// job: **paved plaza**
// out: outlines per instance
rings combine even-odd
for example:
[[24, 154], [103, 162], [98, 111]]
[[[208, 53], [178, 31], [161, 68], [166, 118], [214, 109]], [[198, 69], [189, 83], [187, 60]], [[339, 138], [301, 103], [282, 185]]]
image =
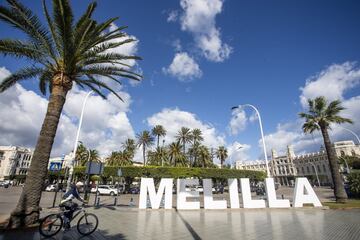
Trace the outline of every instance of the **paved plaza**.
[[[54, 239], [122, 239], [220, 239], [272, 239], [283, 240], [322, 239], [330, 240], [351, 239], [360, 239], [360, 210], [333, 210], [311, 209], [273, 209], [251, 210], [247, 209], [231, 210], [211, 210], [189, 211], [163, 210], [141, 210], [122, 207], [103, 207], [98, 209], [89, 209], [98, 216], [100, 221], [98, 230], [89, 237], [81, 237], [74, 227], [68, 232], [58, 234]], [[22, 234], [12, 232], [2, 233], [0, 240], [18, 239], [42, 239], [37, 231], [30, 231]]]
[[[99, 219], [99, 226], [97, 231], [88, 237], [82, 237], [77, 233], [75, 225], [77, 220], [74, 221], [72, 229], [66, 233], [60, 232], [54, 239], [62, 240], [79, 239], [195, 239], [286, 239], [294, 240], [299, 239], [331, 239], [335, 240], [346, 239], [360, 239], [360, 210], [326, 210], [319, 208], [287, 209], [263, 209], [253, 210], [249, 209], [221, 210], [213, 210], [179, 211], [175, 209], [169, 210], [139, 210], [136, 206], [132, 207], [126, 206], [132, 196], [137, 205], [137, 195], [126, 195], [119, 197], [119, 206], [111, 206], [114, 198], [102, 196], [102, 205], [97, 208], [89, 207], [88, 211], [96, 214]], [[21, 189], [13, 189], [4, 194], [5, 188], [0, 191], [0, 209], [2, 214], [9, 213], [16, 203], [16, 198]], [[41, 239], [37, 229], [24, 232], [0, 232], [0, 240]], [[44, 215], [58, 210], [46, 208], [52, 204], [53, 193], [44, 193], [41, 204], [44, 209]], [[318, 189], [321, 200], [330, 200], [330, 191]], [[281, 193], [292, 192], [292, 190], [280, 189]], [[219, 199], [227, 195], [218, 195]]]

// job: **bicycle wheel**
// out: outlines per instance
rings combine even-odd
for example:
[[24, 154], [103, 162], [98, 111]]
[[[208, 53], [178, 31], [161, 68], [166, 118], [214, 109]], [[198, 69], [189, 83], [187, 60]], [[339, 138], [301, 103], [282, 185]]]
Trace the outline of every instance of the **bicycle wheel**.
[[98, 225], [98, 219], [96, 215], [91, 213], [85, 213], [79, 220], [77, 224], [77, 228], [78, 232], [82, 235], [89, 235], [91, 234], [97, 229]]
[[46, 237], [51, 237], [57, 234], [61, 229], [63, 225], [63, 220], [60, 215], [56, 214], [51, 214], [47, 216], [40, 221], [39, 230], [40, 234]]

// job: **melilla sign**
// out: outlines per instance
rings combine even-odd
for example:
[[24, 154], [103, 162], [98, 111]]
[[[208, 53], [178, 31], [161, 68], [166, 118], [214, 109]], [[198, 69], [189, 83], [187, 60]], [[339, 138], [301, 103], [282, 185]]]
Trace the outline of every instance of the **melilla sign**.
[[[238, 181], [237, 179], [228, 179], [230, 208], [235, 209], [240, 207], [240, 201], [238, 192], [239, 184], [241, 189], [241, 200], [243, 208], [290, 208], [290, 201], [287, 199], [277, 199], [276, 194], [275, 186], [273, 178], [265, 178], [265, 185], [267, 198], [266, 201], [262, 199], [252, 199], [250, 187], [250, 183], [248, 178], [242, 178]], [[156, 191], [153, 178], [141, 178], [141, 182], [139, 202], [139, 209], [147, 209], [147, 200], [149, 196], [150, 206], [153, 209], [159, 209], [161, 201], [164, 195], [164, 209], [172, 209], [173, 200], [172, 199], [174, 178], [162, 178], [156, 193]], [[188, 189], [187, 186], [199, 185], [199, 179], [177, 179], [177, 204], [176, 209], [200, 209], [200, 202], [196, 201], [200, 196], [198, 191]], [[301, 207], [305, 204], [312, 204], [316, 207], [320, 207], [322, 206], [307, 178], [296, 178], [292, 206], [296, 208]], [[226, 209], [228, 205], [227, 200], [214, 200], [212, 190], [212, 179], [203, 179], [203, 187], [204, 209]], [[192, 197], [192, 201], [187, 201]]]

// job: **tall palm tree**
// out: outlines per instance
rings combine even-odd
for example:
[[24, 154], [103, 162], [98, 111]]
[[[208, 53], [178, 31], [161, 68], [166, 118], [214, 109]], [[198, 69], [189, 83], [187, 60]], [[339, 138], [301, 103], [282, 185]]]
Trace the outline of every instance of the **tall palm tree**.
[[117, 92], [110, 87], [106, 82], [96, 79], [98, 75], [119, 83], [118, 77], [124, 77], [140, 81], [141, 76], [130, 71], [124, 60], [132, 59], [136, 60], [141, 58], [134, 56], [128, 56], [110, 51], [124, 44], [134, 41], [126, 36], [122, 31], [124, 26], [110, 31], [109, 29], [117, 18], [111, 18], [103, 22], [96, 22], [92, 16], [96, 7], [96, 3], [91, 3], [83, 15], [75, 22], [69, 0], [52, 0], [53, 11], [51, 16], [44, 1], [43, 5], [47, 27], [42, 24], [37, 16], [33, 14], [31, 10], [15, 0], [7, 0], [7, 6], [0, 6], [0, 21], [8, 24], [26, 35], [25, 40], [9, 39], [0, 39], [0, 54], [26, 60], [31, 64], [19, 69], [3, 80], [0, 84], [0, 92], [3, 92], [18, 82], [28, 79], [39, 79], [39, 90], [45, 95], [49, 91], [49, 99], [47, 111], [34, 152], [26, 182], [16, 208], [11, 215], [10, 224], [13, 227], [32, 224], [38, 220], [42, 186], [47, 174], [47, 167], [59, 120], [66, 98], [67, 94], [75, 83], [82, 88], [88, 88], [105, 98], [105, 93], [101, 89], [111, 92], [121, 99]]
[[127, 139], [122, 145], [124, 154], [125, 153], [128, 154], [129, 159], [132, 161], [133, 161], [133, 158], [135, 154], [136, 147], [136, 143], [134, 139], [129, 139], [131, 138]]
[[223, 164], [225, 160], [228, 156], [228, 154], [227, 150], [224, 146], [220, 146], [216, 151], [216, 155], [219, 160], [220, 158], [221, 168], [223, 168]]
[[159, 143], [160, 137], [164, 137], [166, 135], [166, 131], [162, 125], [156, 125], [152, 130], [152, 135], [156, 137], [157, 137], [157, 148], [159, 148]]
[[174, 166], [185, 166], [187, 165], [186, 160], [186, 158], [182, 151], [182, 146], [179, 141], [169, 144], [168, 153], [170, 161]]
[[89, 158], [89, 154], [87, 149], [85, 145], [81, 142], [79, 143], [81, 144], [79, 144], [77, 149], [75, 158], [76, 162], [75, 166], [82, 166], [81, 163], [85, 161]]
[[193, 158], [192, 163], [189, 165], [194, 165], [195, 161], [196, 163], [197, 158], [198, 146], [200, 146], [200, 144], [204, 139], [202, 135], [202, 131], [199, 129], [197, 128], [192, 130], [192, 137], [193, 143], [192, 148], [190, 152], [190, 156], [194, 157]]
[[142, 147], [143, 151], [143, 156], [144, 166], [146, 166], [146, 148], [152, 145], [154, 140], [149, 131], [146, 130], [138, 134], [137, 135], [137, 145], [138, 147]]
[[346, 108], [341, 106], [341, 102], [337, 100], [332, 102], [328, 103], [325, 97], [316, 97], [318, 98], [308, 100], [309, 109], [307, 113], [299, 113], [300, 118], [305, 118], [305, 122], [302, 127], [303, 131], [306, 133], [311, 133], [316, 130], [320, 130], [322, 134], [331, 172], [334, 185], [334, 193], [337, 202], [343, 203], [347, 201], [347, 196], [344, 189], [343, 182], [342, 178], [339, 172], [339, 168], [336, 155], [332, 147], [330, 138], [328, 132], [331, 123], [341, 124], [342, 123], [353, 123], [350, 119], [341, 117], [339, 113]]
[[209, 148], [203, 145], [202, 145], [200, 146], [199, 147], [199, 158], [202, 167], [209, 167], [213, 165], [212, 161], [211, 160], [211, 156]]
[[128, 166], [132, 165], [132, 162], [129, 157], [127, 153], [119, 151], [120, 152], [114, 151], [116, 152], [112, 152], [106, 159], [106, 165], [111, 166]]
[[154, 151], [148, 151], [148, 161], [150, 165], [161, 166], [166, 165], [167, 163], [168, 156], [167, 152], [164, 147], [159, 147]]
[[177, 141], [179, 141], [182, 145], [183, 149], [183, 153], [185, 157], [186, 151], [186, 144], [191, 142], [192, 140], [192, 134], [189, 128], [185, 127], [182, 127], [178, 132], [178, 134], [176, 136]]

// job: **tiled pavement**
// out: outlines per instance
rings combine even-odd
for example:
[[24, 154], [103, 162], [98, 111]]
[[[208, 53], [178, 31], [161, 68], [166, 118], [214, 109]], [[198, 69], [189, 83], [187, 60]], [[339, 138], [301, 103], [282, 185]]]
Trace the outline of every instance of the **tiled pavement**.
[[[139, 210], [135, 208], [107, 208], [103, 207], [99, 209], [88, 209], [97, 215], [100, 221], [98, 231], [88, 237], [79, 236], [75, 228], [68, 232], [59, 234], [55, 239], [100, 239], [217, 239], [256, 239], [260, 240], [265, 239], [289, 239], [293, 240], [302, 239], [324, 239], [329, 240], [360, 239], [360, 210], [326, 210], [310, 208], [302, 209], [269, 209], [253, 210], [247, 209], [229, 210], [210, 210], [190, 211], [162, 210]], [[0, 240], [40, 239], [39, 235], [36, 231], [23, 233], [0, 233]]]

